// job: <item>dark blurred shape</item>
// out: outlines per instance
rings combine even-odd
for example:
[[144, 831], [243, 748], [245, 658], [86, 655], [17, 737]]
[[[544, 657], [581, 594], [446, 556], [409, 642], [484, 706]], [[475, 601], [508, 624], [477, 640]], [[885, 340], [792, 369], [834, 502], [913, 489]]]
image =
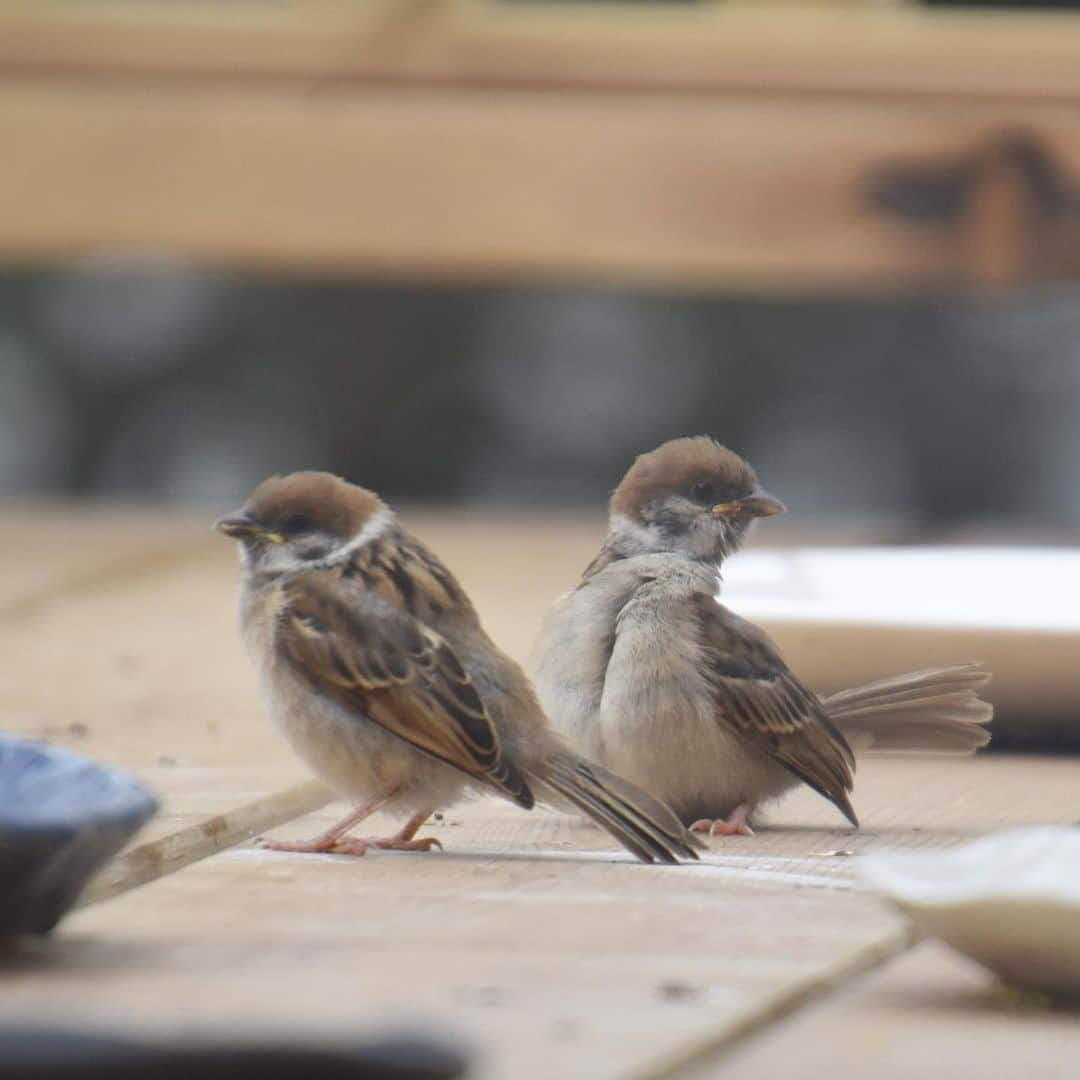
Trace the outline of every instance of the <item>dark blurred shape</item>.
[[1077, 279], [1080, 267], [1076, 251], [1080, 235], [1080, 188], [1040, 135], [1023, 130], [1005, 130], [985, 136], [977, 145], [930, 160], [901, 160], [878, 167], [866, 182], [870, 199], [881, 211], [920, 232], [924, 242], [937, 242], [950, 252], [960, 274], [986, 288], [998, 289], [1036, 282]]
[[76, 901], [90, 877], [116, 853], [158, 809], [155, 798], [132, 777], [71, 752], [10, 735], [0, 735], [0, 937], [17, 934], [43, 934], [49, 932]]
[[755, 427], [743, 447], [759, 474], [779, 490], [794, 492], [798, 503], [809, 513], [859, 513], [886, 513], [911, 504], [914, 487], [913, 465], [897, 419], [883, 403], [864, 399], [855, 403], [839, 389], [788, 397], [773, 407], [766, 406], [755, 418]]
[[[626, 289], [468, 288], [229, 277], [169, 265], [129, 263], [7, 274], [0, 285], [0, 491], [236, 502], [264, 475], [301, 468], [327, 468], [394, 497], [525, 506], [602, 503], [634, 456], [673, 436], [706, 432], [749, 455], [801, 524], [887, 516], [892, 537], [926, 537], [966, 524], [1035, 532], [1080, 521], [1076, 460], [1080, 440], [1080, 287], [1064, 283], [992, 291], [870, 297], [652, 293]], [[95, 326], [84, 341], [78, 332], [82, 317]], [[131, 318], [136, 329], [110, 327]]]
[[30, 342], [0, 321], [0, 492], [25, 494], [62, 488], [70, 471], [70, 455], [73, 439], [72, 427], [79, 422], [69, 405], [61, 380], [35, 352]]
[[239, 1077], [279, 1078], [287, 1080], [445, 1080], [464, 1075], [466, 1062], [460, 1053], [425, 1036], [388, 1037], [352, 1047], [316, 1045], [278, 1035], [269, 1040], [186, 1039], [181, 1042], [147, 1038], [137, 1041], [113, 1035], [97, 1035], [74, 1031], [13, 1027], [0, 1030], [0, 1077], [17, 1080], [134, 1080], [152, 1076], [156, 1080], [234, 1080]]
[[319, 425], [304, 426], [288, 409], [288, 400], [267, 399], [255, 390], [228, 385], [236, 381], [227, 375], [216, 385], [212, 382], [166, 386], [143, 399], [109, 434], [94, 481], [101, 492], [133, 494], [148, 492], [174, 501], [228, 500], [270, 474], [291, 471], [299, 462], [306, 467], [320, 467], [330, 462], [327, 434]]
[[222, 277], [201, 272], [190, 266], [160, 259], [114, 258], [89, 260], [38, 280], [31, 292], [31, 306], [42, 335], [58, 344], [70, 363], [96, 379], [146, 379], [174, 365], [181, 365], [193, 352], [203, 348], [228, 292]]
[[995, 299], [973, 296], [948, 308], [944, 325], [958, 378], [979, 387], [983, 409], [970, 417], [979, 426], [966, 446], [959, 433], [963, 420], [939, 431], [935, 438], [940, 453], [948, 456], [967, 473], [965, 500], [973, 517], [990, 501], [1005, 500], [1007, 509], [995, 508], [999, 524], [1051, 522], [1067, 526], [1080, 525], [1080, 373], [1080, 287], [1071, 283], [1046, 286]]
[[1080, 196], [1069, 183], [1060, 165], [1036, 136], [1020, 131], [1003, 133], [992, 137], [974, 151], [958, 155], [945, 162], [906, 166], [899, 164], [884, 168], [870, 183], [870, 196], [884, 209], [913, 221], [940, 222], [954, 221], [966, 211], [981, 179], [992, 170], [1004, 167], [1014, 169], [1020, 174], [1041, 214], [1052, 219], [1080, 207]]
[[508, 489], [527, 494], [529, 501], [575, 501], [588, 497], [593, 484], [608, 485], [613, 481], [607, 465], [614, 457], [625, 461], [669, 437], [670, 433], [701, 422], [695, 408], [710, 389], [710, 375], [720, 375], [727, 365], [722, 342], [712, 342], [701, 312], [693, 307], [654, 298], [585, 290], [578, 292], [545, 291], [500, 297], [486, 307], [476, 328], [473, 380], [479, 403], [491, 418], [489, 428], [501, 451], [477, 458], [469, 478], [475, 497], [499, 500]]

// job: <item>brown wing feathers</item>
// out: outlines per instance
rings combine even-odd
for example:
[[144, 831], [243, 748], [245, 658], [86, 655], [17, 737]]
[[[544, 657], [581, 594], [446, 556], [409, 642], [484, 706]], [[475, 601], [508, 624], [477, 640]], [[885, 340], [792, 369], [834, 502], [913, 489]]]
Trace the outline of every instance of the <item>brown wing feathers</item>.
[[361, 582], [366, 589], [383, 597], [396, 606], [413, 615], [421, 622], [427, 622], [450, 608], [471, 609], [471, 604], [450, 573], [430, 551], [412, 537], [399, 532], [390, 540], [376, 540], [360, 549], [343, 569], [344, 576]]
[[683, 859], [697, 859], [698, 844], [671, 809], [642, 790], [596, 763], [587, 761], [571, 753], [561, 753], [551, 759], [542, 780], [615, 837], [631, 852], [646, 862], [676, 863]]
[[535, 799], [524, 777], [502, 755], [498, 734], [472, 683], [450, 646], [437, 633], [386, 601], [327, 572], [316, 571], [296, 577], [288, 586], [278, 637], [280, 655], [316, 690], [327, 693], [410, 743], [470, 775], [486, 781], [525, 808], [532, 808]]
[[717, 718], [763, 749], [806, 784], [834, 803], [855, 826], [858, 822], [848, 795], [853, 783], [854, 757], [846, 739], [827, 717], [818, 698], [798, 681], [781, 659], [774, 645], [760, 629], [731, 613], [712, 597], [701, 595], [695, 600], [708, 669], [717, 705]]

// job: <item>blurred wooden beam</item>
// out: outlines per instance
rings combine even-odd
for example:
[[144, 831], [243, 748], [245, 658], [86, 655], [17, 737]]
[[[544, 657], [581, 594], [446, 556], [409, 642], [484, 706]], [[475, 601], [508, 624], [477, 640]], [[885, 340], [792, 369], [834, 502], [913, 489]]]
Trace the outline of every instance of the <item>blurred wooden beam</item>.
[[944, 95], [992, 101], [1080, 99], [1080, 23], [1074, 14], [930, 11], [916, 5], [752, 3], [734, 2], [692, 5], [516, 3], [475, 0], [253, 0], [240, 4], [201, 2], [151, 4], [134, 0], [99, 0], [93, 3], [51, 4], [35, 0], [8, 0], [0, 14], [0, 70], [54, 77], [62, 73], [112, 78], [130, 76], [370, 82], [682, 92], [816, 93], [937, 99]]
[[[910, 11], [701, 8], [652, 10], [370, 0], [366, 3], [9, 6], [0, 17], [0, 259], [28, 263], [118, 252], [159, 252], [214, 264], [298, 272], [492, 280], [625, 280], [698, 287], [883, 288], [942, 279], [987, 280], [976, 259], [1003, 249], [991, 233], [975, 245], [963, 220], [911, 223], [872, 197], [882, 171], [904, 161], [945, 160], [1015, 130], [1040, 143], [1066, 186], [1080, 170], [1080, 22], [1056, 16], [949, 16]], [[1011, 261], [1028, 277], [1073, 275], [1080, 266]]]

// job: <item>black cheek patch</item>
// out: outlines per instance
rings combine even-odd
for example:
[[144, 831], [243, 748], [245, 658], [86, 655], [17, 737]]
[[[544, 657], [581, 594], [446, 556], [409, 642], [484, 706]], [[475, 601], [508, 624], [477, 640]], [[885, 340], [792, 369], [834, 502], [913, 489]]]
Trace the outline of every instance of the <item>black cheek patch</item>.
[[663, 504], [654, 508], [645, 520], [645, 524], [652, 526], [663, 536], [667, 538], [676, 538], [686, 533], [691, 519], [696, 519], [700, 511], [695, 509], [689, 513], [669, 504]]
[[333, 545], [329, 542], [309, 539], [297, 542], [295, 546], [298, 555], [305, 561], [315, 561], [323, 559], [333, 551]]

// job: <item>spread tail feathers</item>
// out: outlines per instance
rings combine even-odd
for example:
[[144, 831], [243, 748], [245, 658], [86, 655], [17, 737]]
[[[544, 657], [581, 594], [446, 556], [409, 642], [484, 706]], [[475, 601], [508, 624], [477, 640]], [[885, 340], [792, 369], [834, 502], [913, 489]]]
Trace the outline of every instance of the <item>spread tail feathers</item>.
[[627, 781], [599, 765], [569, 753], [560, 753], [549, 761], [542, 777], [544, 783], [603, 828], [642, 861], [676, 863], [683, 859], [696, 859], [699, 845], [670, 808]]
[[992, 705], [978, 697], [977, 691], [989, 681], [990, 673], [982, 670], [980, 664], [974, 662], [923, 670], [887, 678], [823, 698], [822, 703], [830, 720], [839, 728], [856, 752], [895, 753], [970, 754], [989, 743], [990, 734], [986, 727], [993, 715]]

